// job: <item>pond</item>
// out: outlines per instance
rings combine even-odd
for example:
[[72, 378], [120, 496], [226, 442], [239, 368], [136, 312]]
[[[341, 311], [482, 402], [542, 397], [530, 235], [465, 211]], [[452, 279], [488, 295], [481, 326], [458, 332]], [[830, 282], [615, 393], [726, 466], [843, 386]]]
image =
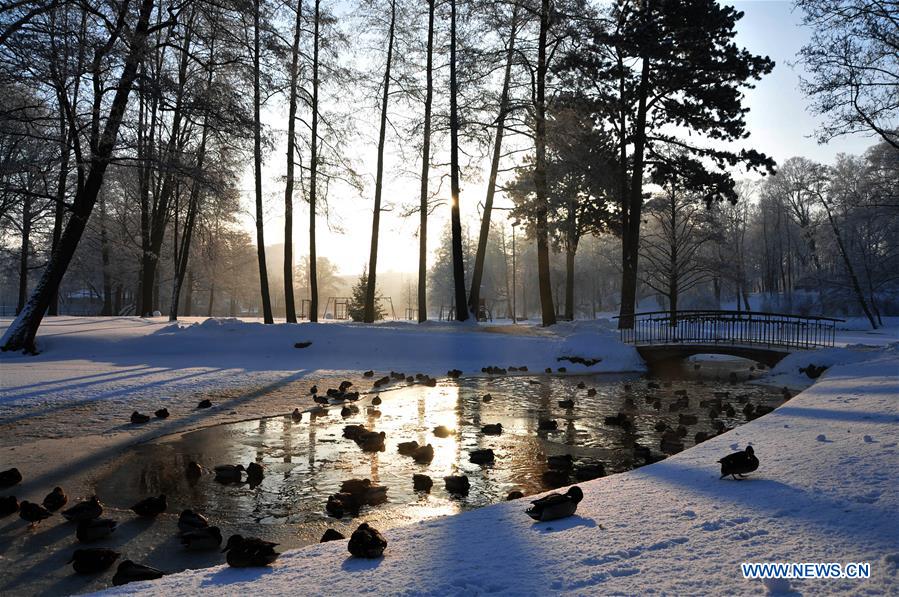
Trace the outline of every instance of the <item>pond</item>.
[[[511, 490], [530, 495], [595, 474], [600, 463], [606, 474], [621, 472], [663, 457], [660, 422], [675, 429], [682, 423], [687, 433], [667, 432], [687, 448], [694, 444], [696, 432], [716, 433], [711, 414], [727, 429], [746, 422], [745, 405], [776, 407], [785, 399], [779, 390], [743, 383], [759, 374], [749, 361], [690, 361], [672, 370], [655, 372], [649, 376], [577, 376], [505, 375], [441, 381], [435, 387], [402, 384], [381, 391], [382, 404], [371, 406], [372, 394], [360, 397], [358, 414], [342, 417], [339, 406], [330, 408], [326, 414], [296, 422], [288, 415], [212, 427], [136, 447], [97, 483], [96, 492], [108, 506], [125, 509], [148, 495], [167, 494], [172, 528], [179, 511], [189, 508], [203, 513], [227, 535], [233, 532], [264, 537], [287, 549], [315, 543], [329, 526], [348, 536], [363, 519], [382, 530], [420, 520], [443, 516], [505, 500]], [[342, 482], [356, 477], [388, 488], [386, 503], [362, 507], [357, 517], [334, 518], [325, 511], [328, 497], [339, 491]], [[258, 485], [218, 483], [210, 473], [190, 481], [183, 471], [190, 460], [210, 469], [221, 464], [262, 463], [266, 475]], [[342, 434], [345, 426], [354, 424], [387, 434], [383, 451], [367, 452]], [[398, 443], [412, 440], [434, 446], [433, 460], [425, 465], [398, 453]], [[468, 495], [449, 494], [443, 484], [444, 475], [468, 475], [471, 485]], [[173, 564], [171, 550], [179, 551], [177, 540], [169, 536], [169, 548], [148, 551], [150, 565]], [[468, 461], [472, 449], [492, 448], [496, 461], [482, 466]], [[574, 469], [552, 473], [547, 457], [572, 455]], [[412, 474], [428, 474], [435, 482], [430, 492], [413, 490]], [[221, 562], [221, 555], [209, 554], [210, 561], [182, 560], [183, 567]], [[501, 435], [483, 434], [482, 425], [501, 423]], [[540, 420], [556, 420], [557, 431], [540, 431]], [[606, 421], [624, 412], [630, 425], [626, 427]], [[452, 431], [447, 437], [437, 437], [432, 430], [441, 425]], [[166, 554], [162, 562], [153, 562], [152, 554]], [[651, 451], [635, 452], [635, 443]], [[308, 396], [302, 396], [302, 404], [312, 404]], [[672, 407], [679, 400], [689, 406]], [[558, 404], [573, 399], [574, 406]]]

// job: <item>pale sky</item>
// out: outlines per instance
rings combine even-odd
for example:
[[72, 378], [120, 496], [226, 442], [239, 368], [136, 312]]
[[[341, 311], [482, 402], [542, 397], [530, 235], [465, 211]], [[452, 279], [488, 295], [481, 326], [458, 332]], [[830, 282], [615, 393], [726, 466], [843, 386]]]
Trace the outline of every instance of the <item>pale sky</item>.
[[[841, 138], [826, 145], [819, 145], [813, 136], [818, 119], [807, 111], [807, 101], [799, 89], [798, 66], [791, 65], [796, 59], [796, 53], [809, 37], [809, 32], [800, 25], [800, 15], [793, 12], [791, 3], [777, 0], [737, 0], [732, 3], [746, 14], [738, 24], [737, 42], [754, 53], [770, 56], [776, 63], [775, 70], [747, 94], [746, 104], [750, 109], [747, 119], [750, 137], [744, 144], [774, 157], [779, 162], [798, 154], [823, 163], [830, 163], [837, 153], [861, 153], [876, 142], [873, 138], [857, 136]], [[358, 275], [368, 260], [373, 198], [372, 191], [361, 196], [331, 197], [332, 210], [338, 213], [345, 235], [329, 231], [323, 217], [318, 220], [318, 253], [336, 263], [341, 274]], [[378, 271], [416, 272], [418, 265], [418, 215], [405, 220], [395, 211], [382, 213]], [[266, 246], [283, 242], [283, 193], [284, 151], [280, 145], [267, 159], [264, 174], [265, 199], [267, 203], [265, 228]], [[401, 178], [395, 170], [386, 174], [385, 201], [399, 203], [417, 203], [419, 184], [417, 180]], [[464, 222], [474, 234], [478, 225], [477, 205], [484, 197], [483, 181], [463, 181], [460, 201]], [[308, 211], [297, 193], [295, 203], [295, 258], [297, 262], [308, 254]], [[429, 249], [433, 252], [449, 216], [448, 204], [432, 215], [429, 221]], [[245, 182], [247, 215], [245, 221], [248, 231], [253, 231], [251, 171]], [[376, 153], [372, 145], [365, 150], [371, 157], [359, 161], [367, 168], [366, 175], [373, 176]], [[271, 114], [273, 126], [283, 129], [283, 114]], [[494, 221], [505, 219], [505, 211], [494, 212]], [[499, 193], [496, 200], [498, 206], [509, 205]]]

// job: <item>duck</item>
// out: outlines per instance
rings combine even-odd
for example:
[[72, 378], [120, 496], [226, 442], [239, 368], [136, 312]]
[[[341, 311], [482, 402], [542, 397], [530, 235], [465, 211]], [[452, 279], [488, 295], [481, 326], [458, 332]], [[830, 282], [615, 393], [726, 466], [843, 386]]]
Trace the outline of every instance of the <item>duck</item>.
[[667, 423], [664, 421], [659, 421], [655, 424], [654, 429], [658, 432], [664, 432], [669, 427]]
[[339, 492], [329, 496], [325, 508], [327, 515], [340, 519], [347, 512], [356, 514], [361, 506], [351, 493]]
[[120, 563], [112, 580], [114, 586], [119, 586], [133, 582], [155, 580], [164, 576], [164, 572], [149, 566], [138, 564], [130, 560], [126, 560]]
[[5, 489], [13, 486], [21, 482], [23, 478], [20, 472], [17, 468], [12, 468], [5, 471], [0, 472], [0, 489]]
[[348, 550], [352, 556], [362, 558], [372, 559], [381, 557], [387, 546], [387, 541], [380, 532], [366, 523], [362, 523], [352, 534], [348, 544]]
[[709, 434], [704, 431], [700, 431], [695, 434], [694, 439], [694, 443], [697, 444], [701, 443], [709, 439]]
[[141, 517], [148, 518], [154, 518], [167, 510], [167, 497], [163, 494], [158, 496], [145, 498], [132, 506], [131, 510]]
[[543, 419], [538, 420], [538, 431], [554, 431], [558, 429], [558, 422], [555, 420]]
[[383, 401], [382, 400], [379, 395], [376, 395], [373, 399], [372, 397], [371, 403], [372, 405], [377, 406], [381, 405]]
[[502, 423], [496, 423], [494, 424], [486, 424], [481, 427], [481, 432], [486, 435], [501, 435], [503, 431]]
[[147, 423], [150, 419], [150, 415], [143, 414], [135, 410], [130, 416], [130, 420], [131, 424], [142, 424]]
[[434, 447], [430, 444], [418, 447], [413, 453], [412, 455], [416, 463], [423, 464], [428, 464], [434, 459]]
[[280, 554], [273, 549], [279, 544], [252, 537], [246, 538], [238, 534], [230, 536], [222, 553], [227, 553], [226, 559], [229, 566], [238, 568], [249, 567], [263, 567], [268, 566], [274, 562]]
[[295, 408], [293, 412], [291, 413], [291, 417], [293, 422], [298, 423], [302, 421], [302, 412], [298, 409], [300, 408]]
[[69, 521], [76, 522], [80, 522], [84, 520], [90, 520], [98, 518], [103, 514], [103, 506], [96, 496], [92, 497], [73, 506], [62, 512], [62, 516]]
[[553, 493], [532, 502], [532, 507], [526, 510], [526, 514], [536, 521], [543, 522], [564, 518], [572, 515], [576, 512], [578, 504], [583, 498], [583, 491], [577, 486], [572, 486], [565, 494], [557, 493]]
[[117, 521], [110, 519], [99, 518], [95, 519], [84, 520], [79, 522], [76, 531], [76, 537], [80, 543], [90, 543], [107, 537], [113, 533], [117, 527]]
[[549, 488], [554, 488], [568, 485], [570, 480], [570, 473], [566, 470], [560, 470], [550, 469], [543, 472], [541, 476], [542, 483]]
[[21, 519], [30, 523], [30, 527], [32, 528], [38, 523], [52, 516], [52, 513], [39, 504], [26, 501], [23, 500], [19, 505], [19, 515]]
[[204, 409], [211, 408], [212, 404], [211, 400], [209, 399], [204, 399], [200, 401], [199, 400], [197, 407], [197, 409]]
[[16, 497], [17, 496], [10, 496], [6, 496], [0, 497], [0, 518], [3, 518], [19, 511], [20, 505]]
[[317, 385], [313, 385], [309, 390], [309, 395], [316, 395], [318, 391]]
[[328, 398], [324, 396], [313, 395], [313, 400], [316, 404], [323, 405], [329, 404], [329, 402], [330, 402]]
[[353, 383], [347, 380], [343, 381], [339, 384], [338, 392], [344, 392], [353, 385]]
[[456, 494], [467, 495], [470, 488], [470, 483], [469, 478], [465, 475], [451, 475], [444, 477], [445, 487], [448, 492]]
[[264, 468], [258, 462], [250, 462], [245, 469], [247, 474], [247, 480], [250, 485], [259, 485], [264, 478]]
[[119, 553], [107, 548], [83, 548], [75, 550], [70, 560], [76, 573], [83, 574], [96, 574], [104, 571], [111, 567], [120, 555]]
[[245, 469], [243, 465], [239, 465], [226, 464], [224, 465], [219, 465], [214, 468], [215, 474], [215, 480], [221, 483], [239, 483], [242, 478], [242, 474]]
[[475, 464], [489, 464], [493, 463], [495, 459], [495, 455], [492, 449], [484, 449], [472, 450], [469, 454], [469, 461]]
[[606, 472], [603, 463], [599, 462], [592, 463], [580, 464], [575, 468], [575, 478], [579, 481], [587, 481], [606, 476]]
[[382, 431], [383, 432], [365, 431], [356, 440], [363, 451], [370, 452], [385, 451], [385, 445], [386, 433]]
[[361, 435], [361, 434], [366, 432], [367, 430], [363, 425], [359, 424], [355, 425], [350, 425], [344, 426], [343, 431], [343, 437], [349, 439], [356, 441]]
[[654, 382], [648, 382], [647, 384], [647, 388], [650, 389], [659, 389], [661, 388], [659, 384]]
[[[163, 408], [156, 410], [154, 414], [157, 418], [161, 419], [165, 419], [169, 417], [171, 415], [170, 414], [167, 408]], [[120, 564], [120, 568], [121, 570], [121, 566]]]
[[589, 397], [593, 397], [597, 395], [597, 390], [594, 388], [590, 388], [589, 390], [588, 388], [587, 395]]
[[68, 498], [61, 487], [55, 487], [44, 499], [42, 503], [47, 510], [51, 512], [55, 512], [59, 510], [67, 504]]
[[570, 409], [574, 408], [575, 404], [573, 400], [572, 399], [568, 399], [566, 400], [558, 401], [557, 405], [561, 408]]
[[215, 526], [211, 526], [180, 533], [179, 539], [182, 545], [187, 551], [204, 551], [217, 550], [220, 546], [222, 542], [222, 535], [220, 529]]
[[580, 389], [584, 389], [586, 388], [586, 384], [582, 381], [577, 384], [577, 388]]
[[416, 491], [423, 491], [430, 492], [433, 485], [433, 481], [430, 476], [423, 474], [413, 474], [413, 489]]
[[370, 378], [374, 376], [374, 371], [372, 370], [368, 370], [363, 373], [363, 377]]
[[401, 455], [408, 456], [412, 456], [419, 447], [418, 441], [401, 442], [397, 445], [398, 451]]
[[547, 463], [550, 469], [557, 470], [570, 470], [573, 465], [573, 457], [569, 454], [564, 454], [560, 455], [552, 455], [547, 457]]
[[518, 499], [524, 498], [524, 493], [519, 490], [513, 490], [508, 493], [506, 497], [506, 501], [512, 501]]
[[685, 425], [694, 425], [698, 423], [698, 416], [691, 414], [686, 414], [680, 413], [678, 416], [680, 424]]
[[759, 466], [759, 459], [755, 456], [753, 447], [749, 445], [744, 450], [733, 453], [717, 461], [721, 464], [721, 475], [720, 479], [730, 476], [737, 481], [737, 476], [744, 478], [746, 474], [756, 471]]
[[439, 438], [446, 438], [450, 436], [453, 432], [444, 425], [439, 425], [433, 429], [434, 435]]
[[209, 526], [209, 521], [205, 516], [190, 509], [184, 509], [179, 516], [178, 523], [179, 531], [183, 533], [208, 528]]
[[194, 461], [189, 461], [185, 466], [185, 474], [188, 479], [195, 480], [200, 478], [203, 473], [203, 469], [201, 465]]
[[338, 531], [332, 528], [328, 528], [321, 537], [320, 543], [346, 539], [344, 535]]

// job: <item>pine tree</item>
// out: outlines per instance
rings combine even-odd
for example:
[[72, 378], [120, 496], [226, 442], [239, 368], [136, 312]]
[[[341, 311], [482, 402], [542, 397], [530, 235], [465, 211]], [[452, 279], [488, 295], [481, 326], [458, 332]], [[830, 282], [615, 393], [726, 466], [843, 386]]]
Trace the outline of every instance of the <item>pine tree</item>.
[[[358, 281], [353, 287], [351, 301], [348, 307], [348, 314], [353, 321], [363, 321], [365, 318], [365, 308], [368, 284], [368, 275], [367, 270], [364, 270]], [[375, 294], [373, 314], [373, 321], [383, 320], [387, 314], [382, 304], [383, 296], [376, 289]]]

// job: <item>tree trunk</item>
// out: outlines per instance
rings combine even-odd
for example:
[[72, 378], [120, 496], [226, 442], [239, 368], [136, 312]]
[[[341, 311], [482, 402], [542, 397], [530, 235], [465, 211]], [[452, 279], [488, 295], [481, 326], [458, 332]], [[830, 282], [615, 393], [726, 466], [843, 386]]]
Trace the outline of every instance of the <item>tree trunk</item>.
[[102, 272], [103, 299], [103, 303], [101, 311], [101, 316], [108, 316], [112, 315], [112, 288], [110, 272], [110, 254], [107, 227], [107, 214], [105, 194], [101, 193], [99, 197], [100, 232], [101, 248]]
[[638, 92], [638, 110], [635, 123], [632, 179], [629, 190], [629, 203], [627, 227], [622, 231], [622, 277], [621, 300], [619, 316], [619, 329], [633, 328], [636, 303], [639, 245], [639, 236], [643, 201], [642, 190], [643, 167], [646, 132], [648, 81], [650, 70], [649, 58], [644, 56]]
[[456, 321], [464, 321], [468, 319], [468, 311], [465, 307], [466, 303], [464, 267], [462, 244], [462, 234], [459, 202], [460, 198], [458, 144], [458, 130], [459, 126], [457, 100], [458, 91], [456, 70], [456, 0], [450, 0], [450, 13], [451, 17], [450, 30], [450, 149], [451, 175], [451, 220], [452, 254], [454, 289], [455, 317]]
[[[201, 191], [206, 147], [208, 136], [208, 117], [204, 116], [200, 143], [198, 147], [195, 168], [195, 176], [192, 182], [189, 198], [188, 208], [181, 239], [180, 248], [176, 253], [177, 257], [175, 267], [171, 302], [170, 307], [169, 321], [177, 321], [181, 291], [188, 265], [190, 249], [197, 214], [199, 210], [199, 203]], [[212, 72], [210, 68], [207, 81], [207, 87], [212, 81]]]
[[536, 82], [535, 127], [535, 158], [534, 180], [537, 199], [535, 232], [537, 244], [538, 279], [543, 325], [548, 326], [557, 323], [553, 303], [550, 273], [547, 212], [548, 208], [548, 192], [546, 168], [546, 110], [545, 89], [547, 69], [547, 40], [549, 25], [549, 0], [542, 0], [538, 46], [538, 58]]
[[508, 110], [510, 84], [517, 29], [518, 5], [514, 6], [507, 50], [505, 70], [496, 125], [496, 130], [491, 167], [486, 194], [474, 267], [468, 303], [470, 310], [476, 318], [479, 314], [480, 290], [482, 281], [492, 209], [501, 154], [505, 118]]
[[418, 321], [423, 322], [428, 319], [426, 295], [427, 285], [427, 228], [429, 200], [428, 194], [430, 157], [431, 115], [433, 96], [433, 59], [435, 0], [428, 0], [428, 27], [426, 69], [426, 90], [424, 106], [423, 141], [420, 201], [419, 261], [417, 297]]
[[209, 294], [209, 298], [207, 308], [207, 317], [213, 317], [214, 310], [215, 294], [215, 285], [214, 280], [210, 282]]
[[[64, 108], [60, 107], [60, 134], [61, 138], [60, 147], [61, 154], [60, 159], [60, 168], [57, 186], [51, 254], [57, 247], [61, 236], [64, 223], [66, 190], [69, 168], [70, 151], [69, 136]], [[48, 310], [48, 315], [53, 316], [58, 315], [58, 307], [59, 299], [58, 294], [52, 298]]]
[[314, 31], [312, 112], [310, 153], [309, 226], [309, 234], [310, 244], [308, 272], [310, 291], [309, 321], [318, 322], [319, 306], [317, 271], [316, 216], [318, 167], [319, 77], [320, 33], [320, 0], [315, 0]]
[[[177, 183], [175, 172], [170, 168], [160, 173], [162, 181], [158, 194], [158, 199], [150, 210], [149, 227], [149, 243], [148, 250], [144, 252], [142, 263], [142, 293], [143, 315], [149, 315], [151, 311], [158, 310], [157, 270], [169, 215], [169, 203], [174, 193]], [[178, 83], [170, 135], [165, 151], [161, 158], [173, 162], [184, 142], [181, 132], [186, 85], [189, 74], [188, 69], [190, 61], [190, 49], [192, 38], [192, 27], [187, 27], [184, 43], [179, 62]], [[148, 159], [153, 159], [152, 154]]]
[[272, 311], [266, 264], [264, 237], [264, 217], [263, 208], [261, 163], [262, 159], [260, 106], [261, 102], [260, 75], [260, 0], [254, 0], [254, 38], [253, 61], [254, 95], [253, 103], [254, 107], [254, 160], [256, 232], [258, 265], [259, 269], [263, 316], [265, 325], [274, 323]]
[[387, 119], [387, 110], [389, 95], [390, 77], [394, 45], [394, 39], [396, 12], [396, 0], [391, 0], [391, 14], [388, 35], [387, 55], [383, 85], [383, 92], [381, 108], [374, 204], [372, 226], [370, 253], [370, 258], [367, 271], [367, 281], [363, 320], [368, 323], [374, 322], [375, 313], [377, 261], [378, 243], [384, 163], [384, 153]]
[[137, 69], [143, 54], [154, 0], [142, 0], [138, 21], [130, 36], [130, 47], [118, 81], [105, 126], [96, 151], [91, 155], [90, 168], [84, 184], [76, 193], [72, 214], [63, 232], [56, 250], [52, 255], [37, 286], [23, 309], [7, 330], [2, 339], [2, 349], [35, 352], [34, 342], [39, 325], [53, 297], [57, 293], [62, 279], [78, 245], [102, 185], [105, 171], [110, 161], [127, 104], [128, 96], [137, 73]]
[[567, 246], [566, 251], [566, 273], [565, 296], [565, 319], [572, 322], [574, 318], [574, 293], [575, 271], [575, 261], [576, 249]]
[[285, 315], [287, 323], [297, 323], [294, 297], [293, 274], [293, 256], [292, 252], [294, 171], [296, 147], [295, 129], [297, 106], [297, 92], [299, 73], [298, 65], [300, 45], [300, 35], [302, 24], [302, 0], [297, 0], [296, 15], [291, 57], [287, 142], [285, 196], [284, 269]]
[[824, 197], [819, 194], [819, 198], [824, 208], [831, 226], [843, 261], [850, 279], [851, 284], [857, 300], [866, 317], [871, 325], [872, 329], [877, 329], [878, 325], [868, 305], [854, 269], [845, 248], [840, 231], [834, 219], [829, 205]]
[[31, 213], [32, 201], [31, 195], [25, 194], [23, 198], [22, 217], [22, 226], [21, 228], [22, 236], [19, 265], [19, 281], [18, 296], [16, 314], [20, 314], [25, 307], [28, 287], [28, 270], [30, 246], [30, 235], [32, 224], [32, 215]]

